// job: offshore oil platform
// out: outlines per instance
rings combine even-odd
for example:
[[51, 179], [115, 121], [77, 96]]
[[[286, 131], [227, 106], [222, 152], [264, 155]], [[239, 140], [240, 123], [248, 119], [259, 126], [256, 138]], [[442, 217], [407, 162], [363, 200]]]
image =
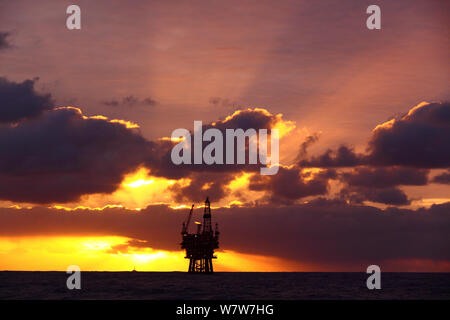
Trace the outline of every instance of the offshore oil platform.
[[181, 248], [186, 250], [186, 254], [185, 258], [189, 260], [189, 266], [188, 273], [213, 273], [213, 267], [212, 260], [217, 258], [214, 254], [214, 249], [219, 248], [219, 237], [218, 224], [216, 223], [214, 232], [212, 229], [211, 222], [211, 212], [209, 199], [207, 198], [205, 202], [203, 220], [203, 224], [199, 222], [195, 222], [197, 225], [196, 233], [188, 233], [188, 229], [192, 216], [194, 205], [191, 207], [187, 221], [182, 223], [182, 229], [181, 233], [182, 237]]

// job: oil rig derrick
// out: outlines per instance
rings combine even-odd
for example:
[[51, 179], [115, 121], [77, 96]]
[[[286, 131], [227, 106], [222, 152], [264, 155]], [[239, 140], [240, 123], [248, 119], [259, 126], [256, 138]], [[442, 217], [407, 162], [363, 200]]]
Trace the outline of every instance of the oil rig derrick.
[[207, 198], [205, 202], [203, 219], [203, 223], [195, 222], [197, 225], [196, 233], [188, 233], [188, 229], [191, 219], [194, 207], [193, 204], [186, 222], [183, 222], [181, 234], [182, 236], [181, 248], [186, 250], [186, 254], [185, 258], [189, 260], [189, 268], [188, 272], [193, 273], [213, 273], [213, 267], [212, 260], [217, 258], [214, 254], [214, 249], [219, 248], [219, 237], [218, 224], [216, 223], [214, 232], [212, 229], [211, 220], [211, 212], [209, 199]]

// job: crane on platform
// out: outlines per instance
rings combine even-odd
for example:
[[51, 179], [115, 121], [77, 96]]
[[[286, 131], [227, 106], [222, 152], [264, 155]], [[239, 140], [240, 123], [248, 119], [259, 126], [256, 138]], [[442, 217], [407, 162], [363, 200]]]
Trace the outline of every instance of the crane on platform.
[[194, 205], [193, 203], [191, 208], [186, 222], [183, 222], [182, 229], [182, 234], [187, 234], [187, 232], [192, 215], [194, 207]]

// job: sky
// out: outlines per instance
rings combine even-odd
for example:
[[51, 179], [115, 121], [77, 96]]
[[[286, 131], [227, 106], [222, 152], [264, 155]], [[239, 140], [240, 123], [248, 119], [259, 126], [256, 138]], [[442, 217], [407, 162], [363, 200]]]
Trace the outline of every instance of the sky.
[[[0, 270], [65, 270], [70, 265], [79, 265], [82, 270], [112, 270], [185, 271], [188, 264], [179, 246], [181, 226], [194, 202], [194, 220], [201, 220], [202, 204], [208, 195], [212, 204], [213, 222], [219, 222], [221, 237], [215, 268], [220, 271], [363, 271], [373, 263], [388, 271], [450, 271], [450, 179], [449, 4], [445, 1], [203, 1], [75, 1], [81, 9], [81, 30], [66, 29], [66, 9], [72, 1], [0, 1]], [[176, 141], [169, 139], [174, 129], [185, 128], [193, 133], [194, 121], [202, 121], [204, 129], [280, 129], [280, 154], [278, 174], [270, 176], [260, 174], [260, 165], [174, 165], [169, 155]], [[366, 29], [367, 6], [377, 4], [381, 10], [381, 30]]]

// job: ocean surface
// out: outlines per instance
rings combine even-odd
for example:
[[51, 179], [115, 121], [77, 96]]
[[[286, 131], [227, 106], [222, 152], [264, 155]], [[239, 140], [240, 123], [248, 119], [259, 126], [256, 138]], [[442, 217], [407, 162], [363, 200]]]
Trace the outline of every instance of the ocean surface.
[[247, 300], [266, 299], [289, 300], [347, 299], [450, 299], [450, 273], [381, 273], [381, 290], [367, 290], [366, 280], [369, 275], [364, 273], [317, 273], [295, 272], [280, 273], [218, 272], [210, 275], [190, 274], [179, 272], [81, 272], [81, 290], [67, 290], [66, 281], [69, 275], [64, 272], [22, 272], [2, 271], [0, 275], [0, 299], [131, 299], [164, 300], [180, 299], [193, 300], [228, 300], [243, 299]]

